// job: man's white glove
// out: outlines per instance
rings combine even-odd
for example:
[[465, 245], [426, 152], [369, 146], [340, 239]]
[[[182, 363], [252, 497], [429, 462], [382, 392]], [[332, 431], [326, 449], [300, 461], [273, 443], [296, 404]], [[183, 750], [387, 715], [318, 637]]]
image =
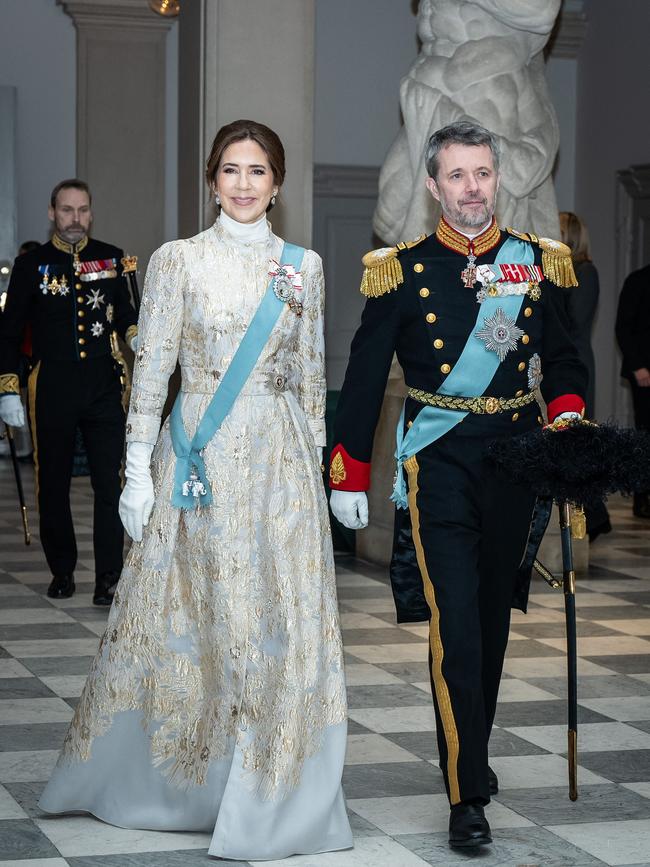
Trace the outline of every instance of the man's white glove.
[[0, 419], [11, 427], [22, 428], [25, 423], [25, 419], [24, 410], [20, 396], [13, 394], [7, 394], [0, 398]]
[[582, 417], [580, 413], [573, 411], [566, 411], [559, 414], [554, 420], [560, 419], [575, 420], [580, 420]]
[[133, 353], [137, 352], [138, 342], [138, 335], [136, 334], [131, 337], [129, 341], [129, 345]]
[[151, 455], [154, 447], [150, 444], [139, 442], [130, 442], [127, 446], [127, 450], [125, 474], [127, 482], [119, 500], [119, 515], [126, 531], [133, 541], [138, 542], [142, 539], [143, 529], [148, 523], [154, 504], [154, 491], [150, 468]]
[[365, 492], [355, 492], [336, 490], [332, 490], [330, 498], [330, 507], [335, 517], [346, 527], [350, 529], [360, 529], [366, 527], [368, 523], [368, 502]]

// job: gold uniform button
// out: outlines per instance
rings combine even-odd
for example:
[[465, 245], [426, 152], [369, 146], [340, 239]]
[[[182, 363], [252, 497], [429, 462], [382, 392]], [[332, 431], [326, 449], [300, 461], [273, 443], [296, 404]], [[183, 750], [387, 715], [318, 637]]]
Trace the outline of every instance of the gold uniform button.
[[529, 317], [531, 316], [533, 311], [531, 307], [526, 307], [524, 310], [524, 315], [525, 317]]
[[537, 421], [539, 424], [543, 424], [543, 418], [540, 416], [537, 417]]
[[442, 339], [438, 338], [438, 339], [434, 340], [434, 344], [433, 344], [436, 349], [440, 349], [444, 347], [444, 342]]
[[82, 332], [85, 331], [85, 325], [81, 324], [78, 324], [77, 329], [78, 327], [78, 331]]
[[448, 374], [451, 370], [451, 366], [446, 363], [442, 365], [440, 369], [443, 374]]
[[522, 343], [526, 345], [529, 343], [530, 339], [528, 335], [526, 334], [524, 334], [521, 339], [522, 339]]
[[432, 323], [436, 322], [437, 317], [436, 314], [432, 313], [428, 313], [426, 316], [426, 320], [428, 323]]
[[83, 310], [79, 310], [78, 312], [78, 316], [80, 317], [84, 317], [85, 316], [85, 312]]
[[75, 289], [77, 289], [77, 290], [82, 288], [82, 284], [80, 282], [76, 282], [78, 283], [75, 283]]
[[512, 416], [512, 421], [515, 422], [519, 419], [519, 413], [515, 412]]
[[85, 351], [81, 351], [80, 354], [80, 358], [84, 359], [87, 357], [87, 353]]
[[414, 266], [414, 271], [417, 273], [422, 273], [424, 270], [424, 266], [420, 263], [416, 263]]
[[518, 368], [517, 368], [519, 372], [523, 372], [525, 370], [526, 366], [525, 361], [524, 363], [523, 361], [518, 364]]
[[428, 297], [430, 293], [429, 289], [426, 287], [422, 287], [419, 291], [420, 296], [424, 298]]
[[84, 345], [86, 341], [85, 342], [85, 338], [79, 338], [78, 342], [80, 345]]
[[522, 396], [524, 393], [524, 391], [520, 389], [520, 390], [517, 391], [515, 396], [518, 397]]
[[84, 299], [83, 296], [78, 296], [77, 299], [77, 303], [83, 303]]

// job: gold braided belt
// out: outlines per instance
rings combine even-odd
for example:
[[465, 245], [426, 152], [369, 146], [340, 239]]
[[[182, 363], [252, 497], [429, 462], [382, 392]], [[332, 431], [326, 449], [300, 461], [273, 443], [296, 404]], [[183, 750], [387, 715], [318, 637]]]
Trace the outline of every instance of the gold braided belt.
[[493, 414], [518, 409], [534, 402], [536, 398], [534, 391], [514, 398], [503, 398], [488, 396], [464, 397], [429, 393], [415, 388], [408, 388], [409, 396], [421, 403], [445, 409], [469, 412], [475, 414]]

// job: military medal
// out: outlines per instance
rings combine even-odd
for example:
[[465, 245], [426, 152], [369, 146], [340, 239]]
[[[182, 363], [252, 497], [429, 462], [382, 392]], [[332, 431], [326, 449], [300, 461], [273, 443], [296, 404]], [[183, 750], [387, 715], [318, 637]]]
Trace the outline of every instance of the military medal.
[[60, 296], [64, 297], [69, 294], [69, 287], [68, 282], [64, 274], [60, 279], [58, 289]]
[[105, 304], [105, 295], [100, 293], [99, 289], [95, 290], [91, 290], [90, 294], [87, 297], [86, 304], [91, 305], [91, 309], [101, 309], [101, 304]]
[[463, 284], [466, 288], [473, 288], [476, 282], [477, 276], [477, 269], [475, 265], [476, 257], [472, 251], [474, 249], [470, 245], [470, 251], [468, 255], [468, 260], [467, 265], [461, 273], [461, 277]]
[[518, 339], [524, 335], [524, 331], [515, 324], [515, 320], [507, 316], [500, 306], [493, 315], [485, 318], [483, 328], [476, 332], [475, 336], [484, 342], [486, 350], [495, 352], [498, 356], [501, 363], [509, 352], [516, 349]]
[[91, 329], [91, 333], [93, 337], [99, 337], [103, 334], [104, 330], [104, 325], [100, 322], [97, 321], [92, 324]]
[[302, 291], [302, 277], [301, 273], [295, 270], [292, 265], [282, 265], [274, 259], [270, 262], [276, 267], [268, 273], [273, 282], [273, 289], [274, 293], [279, 300], [288, 304], [289, 308], [298, 316], [302, 316], [303, 308], [302, 304], [298, 299], [296, 292]]

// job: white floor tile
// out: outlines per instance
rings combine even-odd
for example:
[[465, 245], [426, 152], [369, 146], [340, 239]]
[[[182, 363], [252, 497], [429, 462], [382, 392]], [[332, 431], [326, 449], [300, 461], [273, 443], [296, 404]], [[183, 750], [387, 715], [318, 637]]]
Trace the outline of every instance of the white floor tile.
[[[580, 605], [589, 607], [622, 606], [632, 605], [632, 603], [626, 600], [620, 599], [612, 595], [596, 592], [588, 592], [580, 593], [580, 583], [578, 579], [578, 590], [576, 596], [576, 603], [579, 611]], [[564, 601], [563, 594], [559, 592], [555, 595], [550, 592], [547, 594], [531, 594], [530, 601], [545, 607], [560, 609], [564, 609]]]
[[650, 618], [637, 618], [639, 619], [621, 620], [612, 620], [594, 621], [601, 625], [616, 631], [635, 636], [650, 636]]
[[6, 860], [0, 861], [0, 867], [68, 867], [68, 862], [61, 858], [42, 858], [44, 859], [11, 860]]
[[160, 852], [183, 849], [207, 849], [211, 838], [210, 834], [132, 830], [119, 828], [102, 822], [92, 817], [82, 816], [70, 816], [35, 820], [38, 827], [51, 841], [64, 857], [93, 856], [127, 853], [150, 852]]
[[[583, 657], [605, 655], [650, 654], [650, 641], [636, 636], [622, 634], [613, 636], [578, 637], [577, 642], [578, 655]], [[538, 639], [542, 644], [561, 650], [566, 650], [566, 640], [562, 638], [548, 638], [546, 639]]]
[[373, 708], [353, 709], [349, 711], [350, 718], [377, 733], [434, 731], [435, 725], [433, 705], [425, 705], [411, 706], [396, 708]]
[[87, 679], [86, 675], [62, 675], [60, 676], [44, 676], [40, 678], [46, 686], [59, 696], [66, 698], [79, 697]]
[[609, 865], [628, 865], [636, 863], [647, 862], [650, 855], [650, 819], [634, 820], [549, 826], [550, 831], [600, 859]]
[[0, 784], [0, 820], [11, 819], [22, 819], [27, 818], [27, 815], [6, 789]]
[[646, 798], [650, 799], [650, 782], [640, 782], [636, 783], [624, 783], [620, 785], [625, 788], [629, 789]]
[[[567, 663], [565, 657], [519, 657], [517, 658], [506, 658], [504, 663], [503, 672], [514, 677], [524, 679], [533, 677], [538, 678], [548, 677], [557, 678], [566, 678]], [[586, 676], [609, 675], [616, 673], [611, 670], [590, 661], [578, 658], [578, 674]]]
[[64, 612], [49, 606], [45, 608], [0, 609], [0, 625], [18, 625], [56, 623], [75, 623], [74, 619]]
[[67, 722], [72, 718], [73, 712], [70, 706], [60, 698], [27, 698], [23, 699], [8, 699], [0, 700], [0, 725], [16, 725], [36, 723], [46, 723]]
[[396, 626], [370, 614], [359, 612], [345, 612], [340, 615], [341, 629], [374, 629], [379, 628], [383, 629], [392, 628]]
[[56, 763], [59, 750], [46, 750], [44, 751], [17, 751], [0, 753], [0, 783], [44, 781], [48, 780]]
[[498, 701], [503, 702], [537, 701], [552, 700], [557, 700], [557, 697], [551, 693], [516, 678], [507, 678], [502, 681], [499, 688]]
[[[597, 752], [601, 751], [650, 749], [650, 734], [619, 722], [611, 723], [587, 723], [578, 726], [578, 757], [583, 752]], [[558, 751], [565, 752], [567, 740], [567, 726], [550, 725], [548, 726], [529, 726], [507, 727], [508, 731], [551, 752]]]
[[367, 663], [348, 663], [345, 667], [345, 674], [347, 686], [376, 685], [403, 683], [401, 679], [378, 667]]
[[519, 624], [546, 623], [564, 622], [564, 612], [546, 608], [540, 608], [532, 606], [526, 614], [516, 609], [511, 612], [511, 624], [515, 626]]
[[355, 839], [354, 849], [315, 855], [299, 855], [287, 860], [267, 861], [250, 861], [252, 867], [427, 867], [427, 863], [407, 849], [388, 837], [375, 836]]
[[9, 658], [2, 658], [0, 661], [0, 678], [32, 677], [32, 672], [26, 668], [17, 660]]
[[415, 762], [421, 760], [411, 753], [378, 734], [358, 734], [348, 736], [346, 757], [345, 761], [347, 765], [401, 762]]
[[638, 696], [611, 698], [579, 699], [579, 704], [619, 721], [631, 721], [650, 720], [650, 696]]
[[346, 606], [356, 611], [365, 612], [370, 614], [381, 613], [390, 613], [395, 615], [395, 606], [392, 598], [387, 597], [378, 599], [348, 599], [344, 600]]
[[398, 662], [427, 661], [427, 646], [424, 641], [415, 643], [374, 645], [348, 645], [346, 649], [349, 654], [363, 661], [371, 663], [387, 663]]
[[20, 640], [0, 642], [1, 646], [14, 656], [20, 658], [45, 657], [86, 656], [95, 656], [100, 639], [86, 638], [78, 638], [76, 639]]
[[[568, 764], [567, 760], [557, 755], [536, 755], [524, 756], [490, 757], [490, 765], [498, 776], [500, 790], [505, 790], [513, 788], [531, 788], [560, 787], [568, 784]], [[580, 785], [588, 785], [607, 784], [608, 780], [579, 766], [578, 771], [578, 781]]]

